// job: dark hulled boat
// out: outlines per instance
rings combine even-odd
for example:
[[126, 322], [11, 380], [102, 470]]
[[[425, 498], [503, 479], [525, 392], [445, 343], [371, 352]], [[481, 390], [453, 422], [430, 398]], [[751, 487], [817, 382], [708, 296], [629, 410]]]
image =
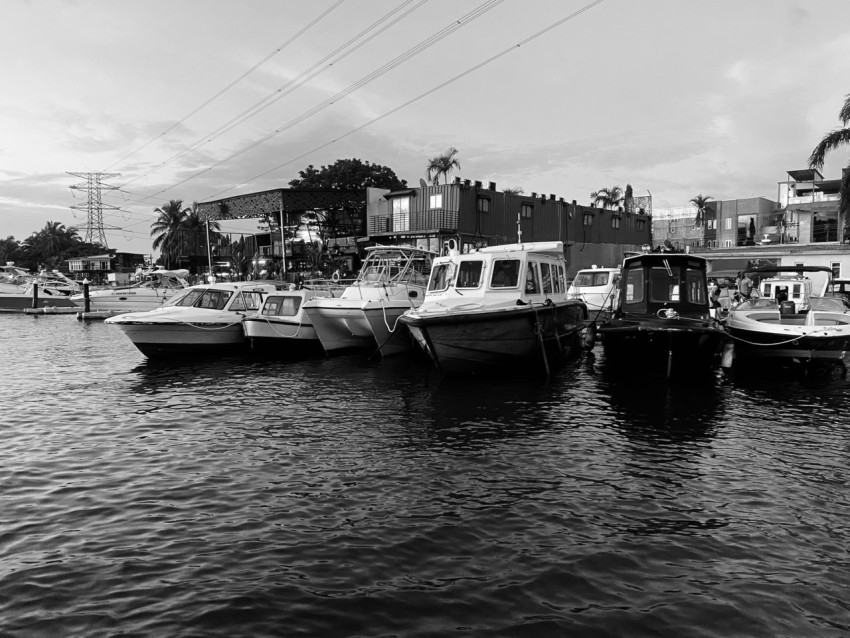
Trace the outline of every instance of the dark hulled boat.
[[719, 324], [710, 316], [706, 274], [707, 268], [706, 259], [692, 255], [677, 253], [648, 253], [626, 258], [623, 263], [618, 296], [612, 318], [599, 328], [608, 369], [612, 371], [657, 375], [684, 380], [690, 377], [709, 373], [714, 369], [727, 336]]

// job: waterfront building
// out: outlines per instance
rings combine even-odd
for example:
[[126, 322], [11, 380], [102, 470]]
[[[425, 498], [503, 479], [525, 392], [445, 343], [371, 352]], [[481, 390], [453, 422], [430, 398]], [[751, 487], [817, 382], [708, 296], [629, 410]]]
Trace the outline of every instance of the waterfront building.
[[[279, 189], [242, 195], [198, 204], [199, 213], [204, 219], [261, 218], [263, 227], [255, 236], [243, 238], [237, 247], [231, 240], [216, 247], [218, 259], [283, 261], [280, 269], [283, 274], [301, 269], [315, 251], [312, 261], [318, 269], [334, 268], [341, 258], [352, 271], [359, 266], [358, 253], [366, 244], [411, 245], [437, 252], [452, 238], [465, 253], [476, 247], [519, 242], [561, 241], [565, 244], [568, 275], [593, 265], [615, 266], [620, 264], [626, 252], [639, 250], [651, 241], [651, 202], [646, 198], [631, 199], [621, 210], [610, 210], [581, 205], [554, 195], [532, 193], [528, 195], [496, 191], [496, 184], [457, 179], [448, 184], [419, 186], [397, 190], [369, 188], [362, 192]], [[319, 245], [300, 256], [295, 228], [305, 223], [314, 225], [314, 239], [319, 239]]]
[[452, 238], [463, 253], [484, 246], [523, 242], [562, 241], [566, 247], [566, 258], [569, 275], [593, 265], [615, 266], [621, 263], [626, 252], [639, 250], [651, 241], [651, 218], [645, 202], [639, 207], [629, 201], [624, 209], [612, 210], [580, 205], [574, 200], [570, 202], [553, 194], [499, 192], [494, 182], [471, 181], [457, 178], [451, 183], [432, 185], [423, 182], [417, 187], [398, 190], [367, 188], [367, 229], [370, 241], [387, 244], [408, 244], [437, 252]]

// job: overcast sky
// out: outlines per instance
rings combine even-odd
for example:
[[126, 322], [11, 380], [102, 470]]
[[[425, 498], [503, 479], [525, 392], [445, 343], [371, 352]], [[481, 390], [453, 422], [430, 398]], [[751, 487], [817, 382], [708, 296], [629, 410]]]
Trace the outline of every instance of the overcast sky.
[[[153, 209], [175, 198], [190, 203], [285, 186], [301, 169], [353, 157], [392, 168], [399, 177], [416, 186], [429, 158], [456, 146], [462, 177], [588, 203], [592, 190], [630, 183], [636, 195], [652, 194], [655, 208], [685, 206], [697, 193], [723, 199], [762, 196], [776, 200], [777, 184], [788, 170], [804, 168], [809, 154], [822, 136], [839, 125], [838, 114], [850, 86], [850, 0], [2, 0], [0, 14], [0, 236], [23, 240], [50, 220], [77, 227], [85, 235], [86, 213], [69, 207], [86, 203], [86, 193], [69, 188], [83, 181], [67, 173], [120, 173], [104, 182], [121, 189], [103, 192], [103, 203], [120, 209], [103, 211], [110, 248], [149, 254]], [[846, 149], [830, 156], [823, 175], [837, 179], [849, 156]]]

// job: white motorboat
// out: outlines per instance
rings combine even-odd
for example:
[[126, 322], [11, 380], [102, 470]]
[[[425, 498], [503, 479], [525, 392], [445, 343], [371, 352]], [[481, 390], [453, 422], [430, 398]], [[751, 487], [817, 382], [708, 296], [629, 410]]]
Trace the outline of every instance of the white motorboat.
[[[758, 296], [747, 300], [731, 308], [725, 322], [727, 332], [732, 337], [735, 364], [741, 366], [756, 364], [827, 364], [845, 367], [850, 349], [850, 305], [841, 295], [816, 296], [812, 294], [812, 281], [804, 273], [827, 273], [827, 278], [831, 276], [831, 268], [814, 266], [793, 266], [779, 267], [771, 266], [749, 271], [758, 274], [772, 274], [758, 284]], [[832, 288], [828, 280], [824, 290], [829, 292]]]
[[313, 350], [322, 351], [322, 347], [315, 329], [309, 317], [304, 311], [304, 303], [317, 298], [329, 298], [341, 294], [343, 289], [330, 286], [311, 286], [298, 289], [279, 290], [266, 296], [263, 304], [256, 314], [246, 316], [243, 321], [243, 329], [252, 349], [257, 352], [268, 350], [283, 354], [301, 354]]
[[145, 312], [122, 314], [106, 319], [106, 323], [114, 325], [121, 329], [137, 348], [148, 357], [177, 355], [183, 353], [210, 354], [245, 348], [247, 344], [241, 322], [246, 315], [255, 313], [261, 306], [265, 297], [277, 291], [276, 285], [253, 282], [235, 282], [192, 286], [183, 290], [159, 308]]
[[462, 255], [452, 245], [447, 256], [435, 258], [424, 302], [417, 308], [407, 311], [400, 319], [443, 374], [480, 371], [503, 372], [529, 368], [549, 372], [551, 365], [581, 348], [581, 334], [586, 325], [587, 307], [582, 301], [568, 298], [563, 242], [540, 242], [486, 247]]
[[619, 267], [608, 268], [595, 266], [589, 269], [583, 269], [578, 271], [568, 290], [568, 297], [580, 300], [586, 304], [590, 318], [598, 322], [607, 321], [612, 315], [619, 285], [620, 271]]
[[435, 253], [412, 246], [375, 246], [366, 248], [367, 256], [355, 281], [345, 288], [339, 297], [313, 299], [304, 303], [304, 310], [312, 322], [325, 352], [329, 354], [348, 349], [368, 349], [386, 355], [399, 353], [410, 349], [412, 345], [407, 328], [399, 322], [399, 318], [405, 311], [420, 305], [424, 299], [428, 276]]
[[25, 270], [18, 267], [5, 265], [0, 268], [0, 309], [9, 310], [22, 310], [30, 308], [73, 308], [78, 305], [69, 298], [69, 284], [54, 279], [32, 275]]
[[[91, 312], [108, 311], [117, 313], [124, 312], [135, 312], [152, 310], [161, 306], [181, 291], [189, 287], [187, 279], [190, 271], [183, 269], [177, 270], [155, 270], [143, 275], [143, 280], [130, 286], [110, 287], [89, 291], [89, 308]], [[85, 299], [83, 294], [72, 295], [72, 300], [80, 306], [84, 306]]]

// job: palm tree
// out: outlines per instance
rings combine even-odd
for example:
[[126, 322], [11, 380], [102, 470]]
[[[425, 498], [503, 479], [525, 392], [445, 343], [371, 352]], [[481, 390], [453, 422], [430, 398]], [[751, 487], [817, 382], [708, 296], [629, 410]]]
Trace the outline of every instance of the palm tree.
[[444, 176], [445, 184], [448, 180], [448, 173], [455, 169], [460, 170], [461, 166], [455, 155], [459, 152], [455, 147], [451, 147], [443, 154], [428, 160], [426, 175], [429, 181], [435, 186], [439, 184], [439, 179], [440, 175]]
[[182, 207], [182, 200], [172, 200], [167, 204], [153, 211], [159, 215], [157, 219], [151, 226], [150, 236], [156, 235], [152, 244], [153, 249], [159, 249], [164, 257], [166, 268], [171, 268], [173, 260], [179, 256], [181, 245], [181, 231], [184, 227], [184, 223], [191, 209]]
[[[206, 219], [201, 218], [197, 210], [197, 204], [190, 210], [189, 210], [182, 223], [181, 228], [184, 231], [182, 243], [183, 249], [183, 254], [191, 254], [195, 255], [207, 252], [205, 247], [202, 251], [200, 247], [206, 246], [206, 237], [207, 223]], [[217, 221], [209, 220], [209, 226], [210, 236], [209, 238], [211, 246], [221, 245], [221, 238], [219, 234], [220, 226]]]
[[706, 205], [712, 196], [704, 195], [700, 194], [691, 199], [690, 203], [697, 207], [697, 213], [695, 217], [695, 226], [699, 227], [702, 225], [705, 219], [705, 212]]
[[[850, 143], [850, 94], [848, 94], [839, 113], [839, 118], [843, 127], [827, 133], [813, 150], [808, 161], [809, 167], [818, 170], [822, 170], [827, 154], [843, 145]], [[843, 242], [847, 232], [848, 213], [850, 213], [850, 163], [843, 172], [840, 190], [839, 217], [839, 228], [843, 229], [841, 241]]]
[[620, 203], [624, 201], [624, 196], [622, 188], [619, 186], [614, 186], [610, 188], [606, 187], [592, 193], [591, 196], [592, 203], [595, 207], [601, 204], [601, 208], [606, 208], [615, 209]]

